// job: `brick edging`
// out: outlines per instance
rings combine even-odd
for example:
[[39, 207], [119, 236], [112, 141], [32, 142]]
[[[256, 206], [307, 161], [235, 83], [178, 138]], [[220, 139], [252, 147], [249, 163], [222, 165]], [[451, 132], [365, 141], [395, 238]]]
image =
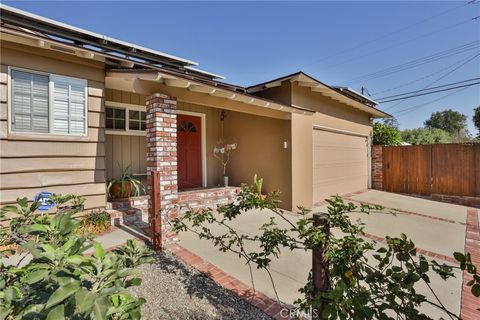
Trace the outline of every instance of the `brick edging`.
[[285, 316], [281, 314], [282, 309], [286, 309], [287, 307], [272, 299], [257, 290], [255, 290], [241, 281], [230, 275], [214, 265], [203, 259], [197, 255], [177, 244], [169, 244], [164, 248], [179, 258], [185, 263], [193, 267], [210, 279], [212, 280], [222, 287], [230, 291], [245, 301], [256, 307], [274, 319], [279, 320], [293, 319], [288, 316]]
[[[465, 238], [465, 252], [470, 252], [472, 263], [479, 268], [480, 266], [480, 228], [478, 218], [478, 210], [474, 208], [467, 208], [467, 224]], [[473, 296], [471, 292], [471, 287], [466, 285], [473, 277], [464, 270], [463, 275], [462, 294], [461, 301], [461, 313], [460, 315], [463, 320], [475, 320], [480, 319], [480, 311], [476, 310], [480, 308], [480, 299]]]

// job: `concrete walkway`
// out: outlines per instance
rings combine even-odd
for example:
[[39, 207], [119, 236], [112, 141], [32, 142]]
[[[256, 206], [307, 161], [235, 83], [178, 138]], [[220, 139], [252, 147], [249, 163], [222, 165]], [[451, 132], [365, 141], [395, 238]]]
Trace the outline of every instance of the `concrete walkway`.
[[[403, 232], [414, 241], [416, 245], [431, 256], [438, 254], [437, 258], [440, 263], [451, 261], [452, 258], [441, 261], [438, 257], [451, 257], [454, 251], [464, 252], [465, 242], [465, 225], [467, 213], [467, 207], [453, 205], [388, 193], [369, 190], [364, 193], [350, 196], [352, 200], [374, 203], [389, 207], [381, 211], [374, 211], [369, 215], [357, 213], [350, 214], [354, 220], [360, 220], [366, 224], [366, 232], [376, 239], [381, 239], [387, 235], [396, 236]], [[297, 291], [305, 284], [311, 265], [311, 253], [297, 250], [293, 252], [286, 250], [280, 254], [279, 259], [272, 262], [271, 273], [279, 297], [281, 301], [289, 304], [302, 295]], [[232, 253], [220, 253], [208, 240], [201, 240], [194, 234], [188, 232], [179, 234], [181, 246], [223, 270], [232, 276], [247, 284], [252, 284], [249, 268], [242, 259]], [[449, 310], [458, 314], [460, 313], [462, 282], [462, 273], [456, 270], [455, 277], [445, 282], [435, 275], [431, 275], [432, 287]], [[238, 232], [252, 234], [258, 233], [258, 228], [275, 214], [269, 211], [251, 211], [242, 215], [231, 223]], [[269, 276], [265, 271], [253, 269], [253, 276], [255, 288], [270, 297], [275, 299], [275, 291]], [[421, 309], [435, 319], [442, 317], [446, 318], [446, 314], [431, 306], [425, 305]], [[431, 298], [431, 294], [426, 286], [418, 285], [418, 291]], [[220, 234], [223, 230], [219, 226], [211, 226], [212, 232]], [[321, 212], [326, 210], [326, 206], [320, 206], [314, 211]], [[292, 214], [291, 218], [294, 222], [298, 217]]]

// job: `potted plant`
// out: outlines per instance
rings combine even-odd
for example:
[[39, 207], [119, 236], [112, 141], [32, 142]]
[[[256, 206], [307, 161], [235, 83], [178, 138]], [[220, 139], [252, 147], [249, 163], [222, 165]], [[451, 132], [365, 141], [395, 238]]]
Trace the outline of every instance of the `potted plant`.
[[218, 142], [214, 149], [213, 155], [216, 158], [221, 162], [223, 168], [223, 172], [224, 186], [228, 188], [229, 182], [229, 178], [226, 173], [227, 164], [229, 163], [230, 159], [230, 153], [237, 148], [237, 144], [235, 143], [224, 143], [223, 140], [219, 142]]
[[131, 167], [130, 165], [126, 168], [122, 170], [119, 164], [119, 166], [121, 173], [120, 177], [117, 179], [114, 178], [109, 180], [107, 184], [107, 190], [109, 197], [114, 199], [125, 198], [129, 198], [133, 193], [133, 196], [140, 196], [141, 192], [145, 190], [144, 186], [140, 180], [133, 178], [131, 173], [129, 171]]

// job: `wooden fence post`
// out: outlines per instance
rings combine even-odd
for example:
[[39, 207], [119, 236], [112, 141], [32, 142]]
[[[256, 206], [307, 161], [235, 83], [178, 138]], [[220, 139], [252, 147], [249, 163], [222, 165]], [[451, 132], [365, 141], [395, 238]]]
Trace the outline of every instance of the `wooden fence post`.
[[157, 251], [162, 249], [161, 219], [160, 214], [161, 207], [160, 190], [160, 171], [151, 171], [151, 201], [150, 214], [151, 234], [152, 244], [153, 250]]
[[[316, 295], [319, 293], [329, 291], [330, 287], [329, 278], [329, 273], [328, 269], [329, 265], [327, 260], [325, 254], [326, 245], [319, 245], [313, 249], [312, 256], [312, 277], [314, 293]], [[314, 218], [313, 225], [316, 227], [320, 226], [327, 236], [327, 240], [330, 232], [330, 229], [326, 213], [313, 213], [313, 220]], [[323, 300], [318, 306], [312, 310], [312, 319], [323, 319], [322, 315], [325, 308], [325, 303]]]

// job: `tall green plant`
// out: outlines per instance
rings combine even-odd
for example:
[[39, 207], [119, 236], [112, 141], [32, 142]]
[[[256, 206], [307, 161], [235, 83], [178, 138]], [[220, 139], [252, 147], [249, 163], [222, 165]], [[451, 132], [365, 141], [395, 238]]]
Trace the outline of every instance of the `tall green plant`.
[[2, 207], [1, 216], [6, 220], [5, 213], [16, 213], [18, 220], [1, 233], [1, 243], [14, 244], [21, 247], [22, 252], [16, 252], [20, 262], [14, 265], [6, 265], [3, 259], [0, 263], [0, 319], [45, 319], [49, 320], [62, 319], [141, 319], [140, 307], [145, 301], [128, 293], [126, 288], [140, 284], [140, 279], [135, 277], [135, 267], [140, 264], [149, 262], [153, 259], [147, 249], [128, 242], [126, 249], [130, 254], [124, 254], [120, 251], [106, 253], [99, 243], [88, 241], [84, 236], [79, 236], [77, 230], [80, 223], [71, 216], [83, 207], [75, 205], [82, 199], [74, 196], [55, 197], [60, 208], [53, 216], [35, 213], [39, 203], [29, 205], [25, 198], [17, 201], [18, 206]]
[[391, 146], [400, 145], [403, 141], [399, 131], [397, 129], [386, 124], [378, 123], [379, 122], [373, 124], [373, 144], [378, 145], [393, 145]]
[[[299, 213], [301, 218], [294, 222], [278, 206], [278, 192], [262, 195], [259, 191], [257, 178], [255, 186], [244, 186], [234, 202], [221, 206], [216, 210], [188, 211], [181, 217], [174, 220], [174, 230], [182, 232], [188, 230], [196, 234], [201, 238], [209, 240], [222, 252], [230, 251], [236, 254], [245, 261], [250, 268], [264, 269], [271, 278], [270, 266], [283, 250], [295, 250], [310, 251], [321, 246], [325, 248], [325, 256], [329, 266], [328, 272], [330, 287], [327, 292], [316, 294], [313, 287], [311, 272], [304, 287], [300, 288], [303, 298], [296, 301], [296, 307], [305, 312], [316, 310], [321, 305], [326, 305], [323, 314], [312, 314], [316, 319], [431, 319], [426, 315], [421, 313], [418, 308], [424, 304], [430, 304], [443, 310], [452, 318], [459, 318], [444, 307], [439, 298], [430, 299], [417, 291], [417, 284], [421, 282], [433, 292], [430, 283], [430, 274], [435, 273], [446, 279], [453, 276], [452, 266], [431, 261], [417, 253], [414, 243], [403, 234], [399, 237], [387, 237], [384, 247], [366, 240], [363, 224], [352, 224], [348, 213], [357, 212], [368, 214], [371, 209], [381, 209], [381, 207], [364, 205], [360, 206], [345, 202], [339, 197], [328, 198], [328, 212], [324, 220], [332, 228], [337, 229], [342, 232], [327, 233], [323, 227], [314, 225], [313, 219], [307, 210], [301, 209]], [[256, 235], [240, 233], [230, 223], [245, 212], [252, 209], [269, 210], [275, 215], [259, 228], [260, 233]], [[472, 292], [478, 297], [480, 293], [479, 276], [468, 254], [455, 253], [455, 258], [462, 263], [458, 267], [473, 274], [474, 278], [468, 285], [472, 286]], [[213, 232], [212, 224], [220, 226], [224, 233]], [[272, 286], [276, 293], [275, 284], [272, 279]], [[285, 222], [289, 227], [281, 227]]]

